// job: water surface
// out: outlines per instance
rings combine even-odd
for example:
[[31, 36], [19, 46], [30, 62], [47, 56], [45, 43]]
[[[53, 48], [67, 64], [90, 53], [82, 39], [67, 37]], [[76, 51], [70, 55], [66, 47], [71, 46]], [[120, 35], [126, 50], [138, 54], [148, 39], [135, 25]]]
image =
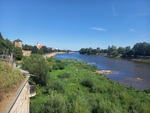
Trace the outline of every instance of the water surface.
[[[106, 76], [109, 78], [114, 81], [123, 83], [126, 86], [132, 86], [136, 88], [137, 89], [146, 89], [150, 88], [150, 64], [146, 63], [133, 62], [133, 61], [121, 59], [117, 59], [109, 58], [102, 56], [92, 56], [82, 55], [77, 52], [78, 53], [63, 54], [59, 54], [54, 57], [57, 59], [71, 59], [80, 60], [91, 64], [96, 66], [100, 69], [108, 70], [112, 70], [114, 72], [111, 74]], [[139, 80], [136, 78], [139, 78], [143, 80]]]

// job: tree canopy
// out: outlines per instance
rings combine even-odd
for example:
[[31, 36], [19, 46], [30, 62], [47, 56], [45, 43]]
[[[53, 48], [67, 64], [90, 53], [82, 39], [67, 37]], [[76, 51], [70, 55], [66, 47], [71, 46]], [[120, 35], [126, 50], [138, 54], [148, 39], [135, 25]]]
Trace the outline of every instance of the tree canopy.
[[141, 56], [143, 57], [150, 56], [150, 43], [143, 42], [141, 43], [137, 43], [131, 48], [130, 46], [124, 47], [119, 47], [117, 48], [116, 46], [112, 45], [113, 46], [108, 46], [108, 48], [107, 49], [103, 49], [97, 48], [98, 49], [88, 48], [81, 48], [79, 52], [80, 52], [80, 54], [95, 55], [102, 53], [107, 53], [107, 56], [114, 57], [116, 57], [120, 55], [123, 57], [136, 57]]
[[45, 59], [42, 55], [37, 54], [33, 54], [29, 57], [24, 57], [23, 60], [23, 68], [29, 71], [29, 73], [33, 74], [34, 75], [36, 76], [31, 77], [36, 84], [45, 85], [46, 85], [47, 76], [48, 72], [48, 65]]

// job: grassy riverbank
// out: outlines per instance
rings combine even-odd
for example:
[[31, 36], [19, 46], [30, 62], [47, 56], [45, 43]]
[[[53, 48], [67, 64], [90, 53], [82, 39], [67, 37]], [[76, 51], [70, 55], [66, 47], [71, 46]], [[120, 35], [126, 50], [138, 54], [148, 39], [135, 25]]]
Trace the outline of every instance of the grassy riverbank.
[[[47, 113], [47, 112], [54, 113], [106, 113], [110, 112], [111, 113], [130, 113], [134, 112], [139, 113], [149, 113], [150, 111], [150, 107], [149, 109], [150, 103], [150, 96], [142, 91], [139, 90], [137, 91], [132, 88], [126, 88], [124, 87], [120, 84], [112, 81], [95, 73], [96, 69], [95, 67], [92, 67], [83, 62], [70, 60], [58, 61], [56, 61], [52, 60], [54, 61], [49, 61], [49, 63], [53, 69], [49, 73], [46, 86], [42, 86], [37, 85], [37, 94], [35, 97], [31, 98], [31, 104], [30, 109], [31, 113], [40, 113], [38, 112]], [[64, 68], [56, 68], [58, 64], [63, 64]]]

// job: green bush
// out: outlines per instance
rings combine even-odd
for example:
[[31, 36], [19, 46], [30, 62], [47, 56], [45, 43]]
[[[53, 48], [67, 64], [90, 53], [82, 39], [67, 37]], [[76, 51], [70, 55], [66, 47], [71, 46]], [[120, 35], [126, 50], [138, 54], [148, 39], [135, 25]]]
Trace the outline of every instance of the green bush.
[[87, 77], [89, 78], [85, 78], [82, 82], [81, 84], [84, 86], [89, 87], [87, 88], [91, 88], [93, 86], [93, 82], [91, 77]]
[[60, 78], [70, 78], [72, 75], [70, 73], [64, 72], [66, 73], [62, 73], [57, 76]]
[[107, 91], [107, 87], [103, 85], [99, 84], [94, 84], [91, 88], [90, 92], [91, 91], [93, 93], [106, 93]]
[[67, 103], [67, 107], [68, 109], [67, 113], [90, 113], [90, 108], [87, 101], [84, 97], [85, 96], [80, 95], [76, 94], [78, 95], [71, 96], [71, 97]]
[[40, 113], [66, 113], [66, 109], [67, 111], [65, 101], [63, 97], [61, 95], [57, 94], [51, 94], [48, 98], [47, 100], [41, 108], [41, 109]]
[[64, 85], [60, 82], [62, 81], [54, 81], [50, 82], [47, 86], [47, 88], [55, 91], [59, 93], [64, 93], [65, 91]]
[[58, 63], [58, 61], [56, 62], [52, 65], [54, 71], [55, 70], [63, 70], [65, 66], [64, 65], [64, 64], [59, 61]]

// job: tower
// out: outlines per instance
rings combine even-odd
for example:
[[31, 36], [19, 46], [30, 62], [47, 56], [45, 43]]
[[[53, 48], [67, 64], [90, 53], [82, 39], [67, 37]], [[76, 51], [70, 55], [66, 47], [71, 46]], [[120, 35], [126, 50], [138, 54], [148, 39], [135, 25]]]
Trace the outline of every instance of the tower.
[[20, 47], [22, 50], [22, 41], [19, 39], [15, 40], [13, 42], [15, 46], [16, 47]]

